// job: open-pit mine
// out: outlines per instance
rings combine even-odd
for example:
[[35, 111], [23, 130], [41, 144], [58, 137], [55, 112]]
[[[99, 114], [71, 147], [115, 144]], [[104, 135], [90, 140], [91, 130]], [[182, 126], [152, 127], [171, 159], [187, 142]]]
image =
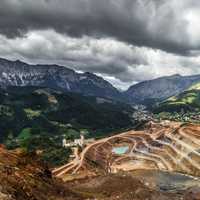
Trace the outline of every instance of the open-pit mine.
[[53, 174], [57, 177], [63, 178], [68, 175], [85, 173], [89, 174], [97, 174], [101, 172], [108, 173], [116, 173], [120, 171], [149, 170], [153, 170], [188, 175], [196, 177], [200, 177], [200, 125], [192, 124], [187, 124], [165, 121], [161, 123], [148, 122], [142, 130], [136, 130], [128, 131], [123, 133], [99, 140], [85, 147], [80, 154], [77, 154], [75, 159], [69, 163], [65, 165], [53, 170]]

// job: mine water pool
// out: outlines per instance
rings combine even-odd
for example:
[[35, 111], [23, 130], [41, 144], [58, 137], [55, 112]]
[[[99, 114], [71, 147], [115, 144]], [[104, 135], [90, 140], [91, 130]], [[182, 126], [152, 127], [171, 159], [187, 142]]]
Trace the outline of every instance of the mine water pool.
[[129, 147], [127, 146], [122, 146], [120, 147], [114, 147], [112, 150], [113, 153], [120, 155], [124, 154], [128, 151]]
[[197, 186], [200, 187], [200, 178], [196, 177], [189, 176], [182, 174], [178, 173], [168, 172], [156, 170], [137, 170], [131, 173], [134, 177], [141, 179], [145, 180], [143, 181], [150, 184], [151, 186], [152, 184], [154, 185], [159, 189], [163, 191], [173, 191], [177, 192], [178, 191], [182, 191], [189, 188]]

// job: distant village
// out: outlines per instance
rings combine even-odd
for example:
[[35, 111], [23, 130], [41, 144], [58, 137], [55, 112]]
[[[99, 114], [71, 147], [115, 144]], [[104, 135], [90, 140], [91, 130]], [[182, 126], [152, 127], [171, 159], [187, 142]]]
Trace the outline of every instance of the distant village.
[[153, 114], [147, 110], [145, 106], [143, 105], [136, 105], [132, 107], [136, 110], [135, 111], [132, 116], [132, 118], [136, 121], [140, 122], [145, 121], [152, 121], [153, 119]]
[[144, 122], [151, 121], [160, 122], [164, 120], [177, 121], [185, 122], [198, 123], [200, 122], [200, 113], [199, 111], [191, 112], [186, 112], [183, 110], [180, 112], [172, 112], [174, 113], [166, 112], [162, 112], [158, 114], [154, 114], [147, 110], [145, 106], [143, 105], [136, 105], [132, 107], [136, 110], [135, 111], [132, 115], [132, 118], [136, 121], [140, 122]]

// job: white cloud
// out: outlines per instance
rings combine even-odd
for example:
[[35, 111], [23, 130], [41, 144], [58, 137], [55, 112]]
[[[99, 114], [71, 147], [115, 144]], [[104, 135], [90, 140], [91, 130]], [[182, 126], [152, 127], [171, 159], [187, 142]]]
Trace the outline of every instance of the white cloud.
[[38, 31], [29, 31], [24, 37], [12, 38], [7, 38], [6, 36], [0, 35], [0, 56], [13, 60], [18, 59], [31, 63], [56, 64], [62, 65], [81, 71], [88, 71], [100, 74], [107, 80], [108, 80], [116, 86], [123, 89], [136, 82], [154, 78], [178, 73], [184, 75], [188, 75], [200, 73], [200, 56], [194, 56], [186, 57], [165, 52], [161, 50], [156, 50], [151, 48], [134, 46], [117, 40], [117, 39], [105, 37], [106, 38], [95, 38], [87, 36], [83, 36], [79, 38], [70, 37], [70, 36], [58, 33], [53, 30], [42, 30]]

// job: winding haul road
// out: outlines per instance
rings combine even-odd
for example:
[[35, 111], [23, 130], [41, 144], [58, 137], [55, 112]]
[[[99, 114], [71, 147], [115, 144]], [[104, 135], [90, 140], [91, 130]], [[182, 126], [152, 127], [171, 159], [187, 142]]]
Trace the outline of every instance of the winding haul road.
[[[120, 169], [127, 170], [131, 168], [134, 169], [148, 169], [148, 168], [168, 171], [179, 172], [196, 176], [200, 176], [200, 125], [188, 124], [183, 124], [174, 122], [156, 123], [150, 122], [143, 131], [130, 131], [126, 132], [96, 141], [94, 143], [90, 144], [84, 148], [80, 155], [77, 154], [75, 159], [71, 162], [52, 171], [56, 177], [62, 177], [68, 174], [73, 174], [80, 173], [84, 171], [91, 171], [102, 170], [106, 172], [115, 171]], [[123, 154], [119, 155], [113, 153], [113, 147], [128, 146], [129, 150]]]

